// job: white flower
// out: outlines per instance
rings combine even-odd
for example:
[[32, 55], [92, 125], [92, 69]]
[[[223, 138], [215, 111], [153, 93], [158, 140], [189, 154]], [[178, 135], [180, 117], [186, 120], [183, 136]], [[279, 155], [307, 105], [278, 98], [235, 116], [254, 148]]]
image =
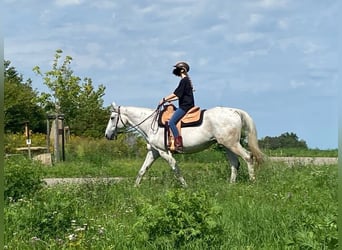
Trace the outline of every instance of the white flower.
[[75, 234], [70, 234], [68, 237], [69, 240], [71, 241], [75, 241], [77, 237]]

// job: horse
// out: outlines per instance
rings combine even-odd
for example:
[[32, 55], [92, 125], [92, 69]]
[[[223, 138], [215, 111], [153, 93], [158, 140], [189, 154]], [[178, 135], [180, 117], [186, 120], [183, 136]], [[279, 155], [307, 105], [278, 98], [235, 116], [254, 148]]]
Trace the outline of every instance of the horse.
[[[255, 181], [255, 173], [254, 168], [255, 164], [260, 164], [263, 160], [264, 156], [258, 145], [257, 132], [255, 124], [251, 117], [247, 112], [240, 109], [224, 107], [215, 107], [204, 111], [203, 120], [200, 126], [182, 128], [183, 146], [183, 153], [192, 153], [201, 151], [207, 148], [215, 142], [225, 147], [227, 159], [231, 166], [231, 171], [230, 182], [235, 184], [237, 176], [237, 172], [240, 165], [239, 156], [247, 163], [249, 178], [251, 181]], [[165, 138], [164, 129], [159, 127], [156, 121], [160, 112], [160, 104], [157, 109], [152, 109], [140, 107], [118, 106], [113, 101], [111, 113], [105, 132], [105, 137], [109, 140], [116, 138], [117, 133], [128, 128], [134, 129], [140, 133], [147, 142], [147, 154], [136, 178], [135, 186], [139, 186], [143, 177], [146, 172], [157, 158], [161, 157], [167, 161], [175, 175], [183, 186], [187, 188], [187, 184], [181, 173], [173, 154], [165, 145]], [[240, 144], [240, 141], [242, 132], [247, 133], [249, 151]]]

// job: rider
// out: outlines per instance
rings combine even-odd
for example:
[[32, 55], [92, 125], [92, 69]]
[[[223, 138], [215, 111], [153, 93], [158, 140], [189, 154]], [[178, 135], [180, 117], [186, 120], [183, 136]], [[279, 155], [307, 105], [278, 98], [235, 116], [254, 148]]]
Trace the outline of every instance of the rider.
[[194, 106], [193, 86], [191, 80], [188, 75], [190, 69], [189, 65], [185, 62], [182, 61], [177, 63], [174, 66], [173, 74], [182, 78], [180, 81], [177, 88], [171, 94], [164, 98], [160, 101], [159, 106], [166, 102], [170, 102], [175, 100], [179, 100], [179, 106], [176, 110], [172, 116], [169, 121], [169, 125], [175, 140], [175, 150], [182, 153], [183, 148], [183, 144], [182, 139], [176, 126], [177, 122]]

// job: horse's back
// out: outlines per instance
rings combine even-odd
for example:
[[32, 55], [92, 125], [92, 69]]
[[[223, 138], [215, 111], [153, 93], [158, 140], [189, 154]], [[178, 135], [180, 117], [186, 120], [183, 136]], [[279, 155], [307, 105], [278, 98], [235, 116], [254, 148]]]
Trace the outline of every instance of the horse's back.
[[227, 107], [215, 107], [207, 110], [206, 109], [205, 115], [209, 121], [230, 121], [241, 120], [240, 118], [240, 114], [239, 112], [243, 110]]

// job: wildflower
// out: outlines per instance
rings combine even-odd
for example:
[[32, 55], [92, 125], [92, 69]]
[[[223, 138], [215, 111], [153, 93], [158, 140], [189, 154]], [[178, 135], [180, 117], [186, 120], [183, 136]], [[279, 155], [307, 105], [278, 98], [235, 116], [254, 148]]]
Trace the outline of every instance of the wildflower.
[[70, 234], [68, 237], [69, 241], [76, 241], [77, 236], [74, 234]]
[[31, 238], [31, 242], [33, 243], [37, 241], [41, 241], [39, 240], [41, 239], [35, 236]]
[[56, 240], [57, 245], [63, 245], [64, 243], [64, 241], [62, 239], [58, 238]]
[[103, 235], [105, 231], [104, 227], [100, 227], [98, 231], [98, 233], [99, 235]]
[[75, 232], [80, 232], [85, 231], [85, 228], [83, 227], [79, 227], [75, 229]]

